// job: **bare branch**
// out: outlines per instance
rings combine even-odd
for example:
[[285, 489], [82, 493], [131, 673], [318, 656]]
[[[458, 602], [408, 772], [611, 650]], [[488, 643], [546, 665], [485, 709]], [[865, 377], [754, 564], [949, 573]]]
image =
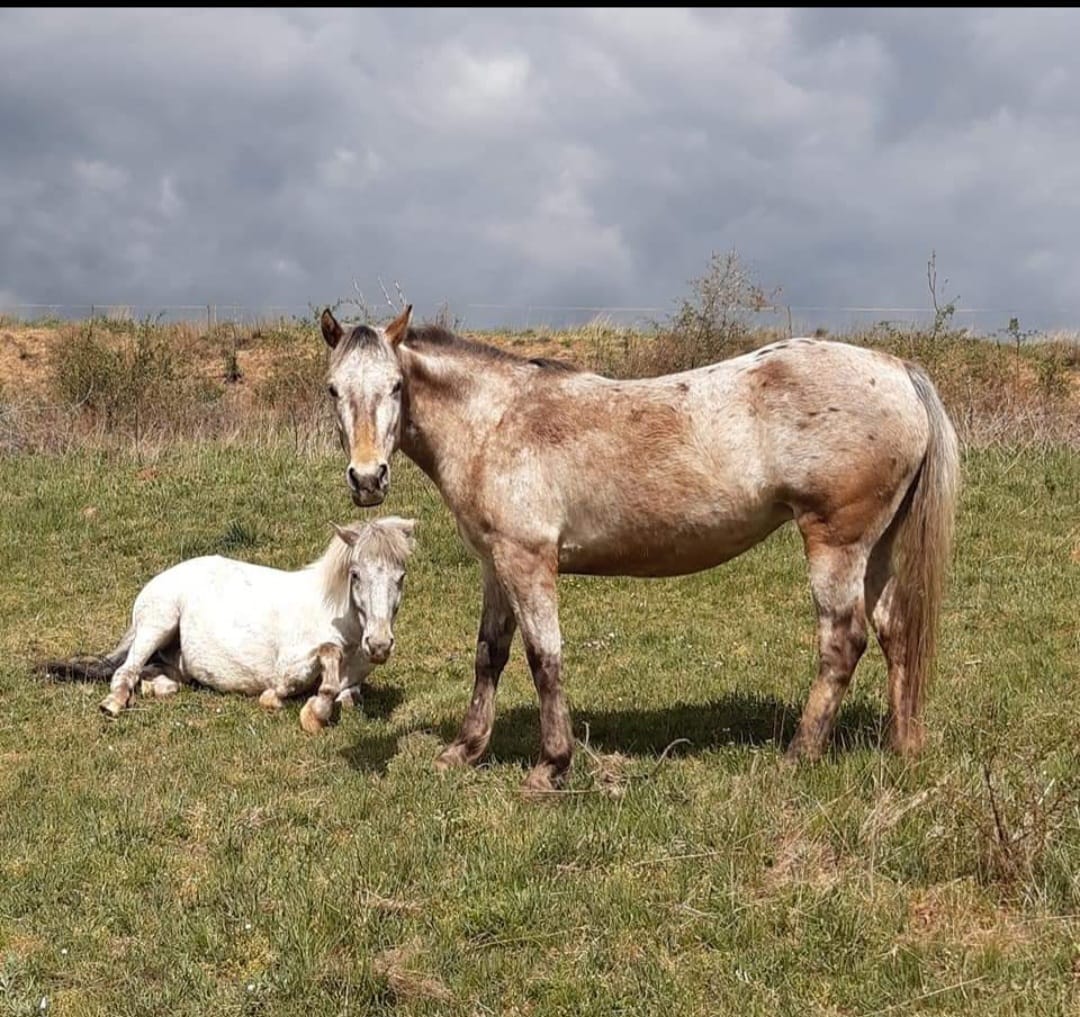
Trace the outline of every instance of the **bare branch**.
[[388, 292], [380, 276], [380, 277], [377, 277], [380, 287], [382, 290], [384, 297], [392, 312], [396, 314], [398, 313], [398, 309], [395, 305]]

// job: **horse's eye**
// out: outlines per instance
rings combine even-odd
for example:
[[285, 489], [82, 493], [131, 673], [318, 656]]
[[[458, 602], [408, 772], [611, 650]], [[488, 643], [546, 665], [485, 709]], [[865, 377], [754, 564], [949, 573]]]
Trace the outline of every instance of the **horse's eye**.
[[328, 387], [328, 392], [331, 398], [336, 400], [339, 395], [338, 389], [332, 383]]
[[399, 379], [393, 386], [391, 391], [391, 395], [397, 395], [401, 392], [402, 388], [402, 383]]

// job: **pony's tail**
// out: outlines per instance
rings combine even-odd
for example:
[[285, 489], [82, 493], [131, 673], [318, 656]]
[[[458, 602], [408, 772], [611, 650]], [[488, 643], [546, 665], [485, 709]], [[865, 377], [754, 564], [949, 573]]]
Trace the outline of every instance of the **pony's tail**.
[[115, 649], [105, 656], [88, 656], [59, 660], [47, 660], [36, 665], [34, 670], [41, 677], [53, 680], [66, 681], [109, 681], [125, 659], [133, 641], [135, 631], [134, 626], [129, 629]]
[[946, 573], [950, 561], [960, 480], [959, 441], [931, 379], [918, 365], [906, 364], [907, 373], [928, 416], [929, 440], [895, 543], [896, 606], [900, 617], [901, 657], [905, 684], [897, 708], [900, 715], [895, 718], [895, 748], [903, 752], [916, 752], [923, 744], [920, 717], [937, 645], [938, 628]]

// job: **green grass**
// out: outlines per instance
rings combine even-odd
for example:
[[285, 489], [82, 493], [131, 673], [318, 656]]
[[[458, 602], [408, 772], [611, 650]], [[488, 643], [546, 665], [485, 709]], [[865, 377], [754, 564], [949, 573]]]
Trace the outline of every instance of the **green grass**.
[[1077, 1012], [1080, 968], [1080, 458], [1074, 452], [969, 454], [954, 578], [946, 609], [940, 671], [928, 703], [929, 749], [912, 765], [880, 750], [884, 672], [876, 647], [864, 658], [842, 713], [836, 750], [821, 764], [788, 771], [779, 762], [814, 671], [813, 617], [799, 542], [788, 530], [718, 571], [673, 581], [562, 579], [566, 685], [579, 746], [567, 795], [538, 806], [518, 793], [538, 741], [536, 703], [518, 641], [500, 693], [489, 765], [440, 779], [431, 765], [440, 743], [452, 735], [469, 699], [479, 578], [431, 484], [400, 459], [386, 511], [422, 519], [390, 663], [376, 672], [365, 710], [316, 739], [299, 731], [297, 705], [271, 717], [246, 700], [186, 689], [171, 701], [142, 703], [112, 724], [97, 714], [101, 687], [38, 684], [29, 671], [36, 657], [112, 647], [141, 583], [179, 558], [215, 551], [292, 569], [318, 555], [330, 536], [329, 522], [350, 519], [338, 456], [299, 458], [288, 449], [172, 447], [149, 465], [119, 453], [6, 458], [0, 472], [0, 1013], [109, 1014], [1059, 1014]]

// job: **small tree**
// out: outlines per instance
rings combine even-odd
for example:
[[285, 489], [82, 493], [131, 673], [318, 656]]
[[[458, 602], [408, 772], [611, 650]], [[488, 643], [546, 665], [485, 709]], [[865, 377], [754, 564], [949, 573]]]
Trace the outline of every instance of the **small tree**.
[[931, 255], [927, 263], [927, 280], [932, 300], [934, 315], [932, 338], [936, 340], [955, 332], [951, 323], [956, 311], [956, 298], [945, 300], [945, 289], [948, 284], [948, 279], [943, 279], [941, 285], [941, 294], [939, 300], [936, 260], [936, 250], [932, 250]]
[[734, 249], [723, 254], [714, 252], [704, 275], [690, 281], [690, 295], [683, 300], [669, 322], [673, 343], [683, 354], [681, 367], [691, 367], [718, 359], [730, 353], [733, 346], [745, 339], [749, 331], [751, 315], [773, 307], [780, 292], [779, 286], [768, 292], [753, 279]]

